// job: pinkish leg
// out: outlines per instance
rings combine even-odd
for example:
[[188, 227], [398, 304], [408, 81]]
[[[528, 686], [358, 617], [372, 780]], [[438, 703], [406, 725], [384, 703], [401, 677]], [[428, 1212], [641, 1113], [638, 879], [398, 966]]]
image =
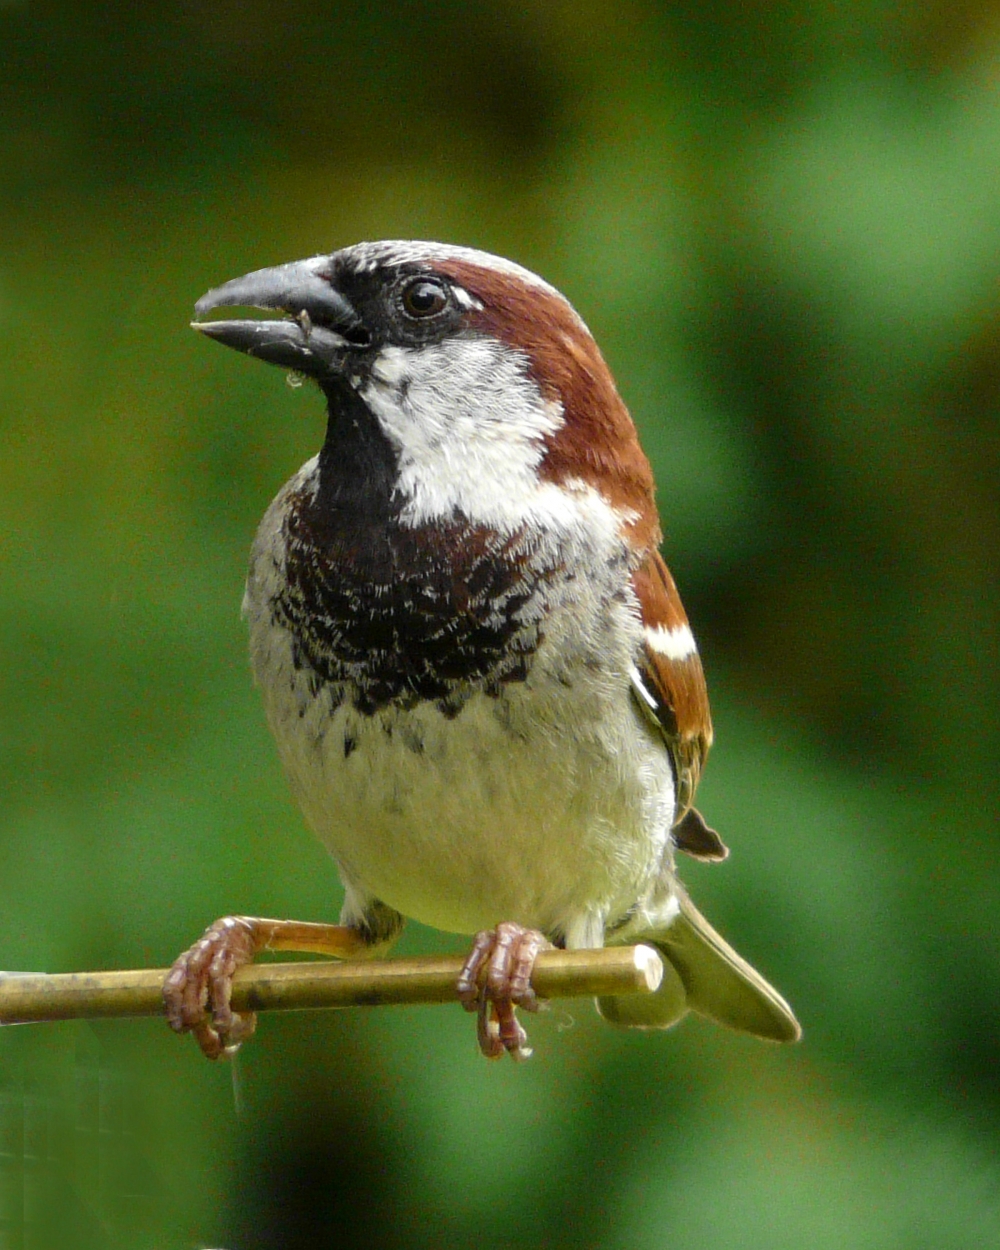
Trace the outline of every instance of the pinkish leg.
[[493, 931], [483, 931], [476, 935], [472, 949], [462, 968], [457, 985], [458, 997], [465, 1009], [478, 1012], [477, 1035], [480, 1051], [489, 1059], [499, 1058], [506, 1052], [516, 1060], [527, 1059], [531, 1053], [525, 1031], [516, 1017], [516, 1008], [520, 1006], [529, 1011], [537, 1011], [540, 1004], [530, 983], [535, 957], [550, 944], [541, 933], [510, 922], [503, 922]]

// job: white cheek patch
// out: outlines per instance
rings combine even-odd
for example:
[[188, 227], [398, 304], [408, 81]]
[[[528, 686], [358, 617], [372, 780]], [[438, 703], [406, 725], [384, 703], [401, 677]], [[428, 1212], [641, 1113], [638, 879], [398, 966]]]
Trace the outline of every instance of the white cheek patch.
[[695, 640], [689, 625], [683, 624], [670, 629], [660, 626], [645, 628], [645, 638], [651, 650], [674, 661], [683, 660], [696, 653], [697, 649]]
[[458, 338], [420, 348], [386, 347], [379, 355], [360, 394], [399, 453], [398, 488], [406, 500], [402, 518], [413, 526], [460, 512], [472, 520], [500, 526], [541, 506], [545, 511], [553, 505], [551, 484], [540, 482], [537, 469], [545, 453], [544, 440], [565, 423], [561, 405], [544, 399], [535, 383], [527, 376], [524, 354], [488, 338]]

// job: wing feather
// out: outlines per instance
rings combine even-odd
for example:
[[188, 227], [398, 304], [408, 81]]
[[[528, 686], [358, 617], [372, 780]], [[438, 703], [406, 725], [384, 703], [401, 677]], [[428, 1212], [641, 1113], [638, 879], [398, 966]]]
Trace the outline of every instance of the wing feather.
[[697, 648], [673, 578], [658, 551], [652, 551], [634, 573], [633, 584], [640, 606], [644, 628], [644, 643], [633, 676], [636, 697], [661, 730], [673, 762], [677, 794], [674, 834], [678, 848], [696, 857], [713, 860], [724, 859], [728, 852], [717, 833], [709, 828], [691, 805], [712, 739], [712, 727], [705, 679]]

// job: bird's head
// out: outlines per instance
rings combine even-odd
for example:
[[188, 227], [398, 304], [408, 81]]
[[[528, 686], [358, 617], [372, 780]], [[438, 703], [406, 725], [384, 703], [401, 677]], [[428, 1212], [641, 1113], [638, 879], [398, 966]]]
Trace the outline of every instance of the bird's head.
[[605, 361], [584, 322], [558, 291], [519, 265], [473, 249], [428, 242], [392, 241], [354, 245], [333, 253], [253, 272], [209, 291], [195, 306], [199, 317], [218, 309], [248, 306], [281, 311], [281, 319], [197, 320], [197, 330], [231, 347], [315, 379], [326, 395], [331, 417], [326, 452], [332, 465], [353, 463], [342, 441], [359, 437], [379, 443], [404, 520], [416, 525], [455, 515], [503, 528], [594, 499], [613, 511], [628, 542], [645, 551], [659, 538], [650, 468]]

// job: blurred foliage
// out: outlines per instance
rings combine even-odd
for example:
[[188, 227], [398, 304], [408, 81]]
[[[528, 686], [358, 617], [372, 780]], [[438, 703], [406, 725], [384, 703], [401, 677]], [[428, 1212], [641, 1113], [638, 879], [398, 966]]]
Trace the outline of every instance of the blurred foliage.
[[[1000, 1246], [1000, 946], [997, 554], [1000, 549], [1000, 97], [1000, 6], [981, 0], [841, 4], [560, 0], [310, 4], [218, 0], [149, 6], [6, 0], [0, 7], [0, 552], [1, 964], [30, 970], [163, 964], [225, 911], [332, 918], [340, 907], [337, 878], [290, 804], [247, 672], [238, 607], [248, 541], [268, 498], [322, 437], [319, 397], [195, 338], [186, 327], [194, 298], [221, 279], [369, 237], [444, 237], [514, 256], [564, 288], [601, 341], [655, 463], [667, 548], [706, 656], [718, 735], [701, 805], [734, 848], [727, 866], [686, 872], [705, 909], [791, 998], [807, 1030], [800, 1047], [778, 1051], [691, 1020], [665, 1036], [616, 1035], [577, 1003], [533, 1024], [536, 1058], [526, 1067], [483, 1064], [457, 1008], [267, 1019], [235, 1067], [212, 1067], [155, 1022], [12, 1030], [0, 1038], [0, 1245], [20, 1250], [57, 1214], [69, 1246], [312, 1250], [357, 1241], [367, 1246], [972, 1248]], [[402, 950], [456, 949], [457, 939], [411, 928]]]

